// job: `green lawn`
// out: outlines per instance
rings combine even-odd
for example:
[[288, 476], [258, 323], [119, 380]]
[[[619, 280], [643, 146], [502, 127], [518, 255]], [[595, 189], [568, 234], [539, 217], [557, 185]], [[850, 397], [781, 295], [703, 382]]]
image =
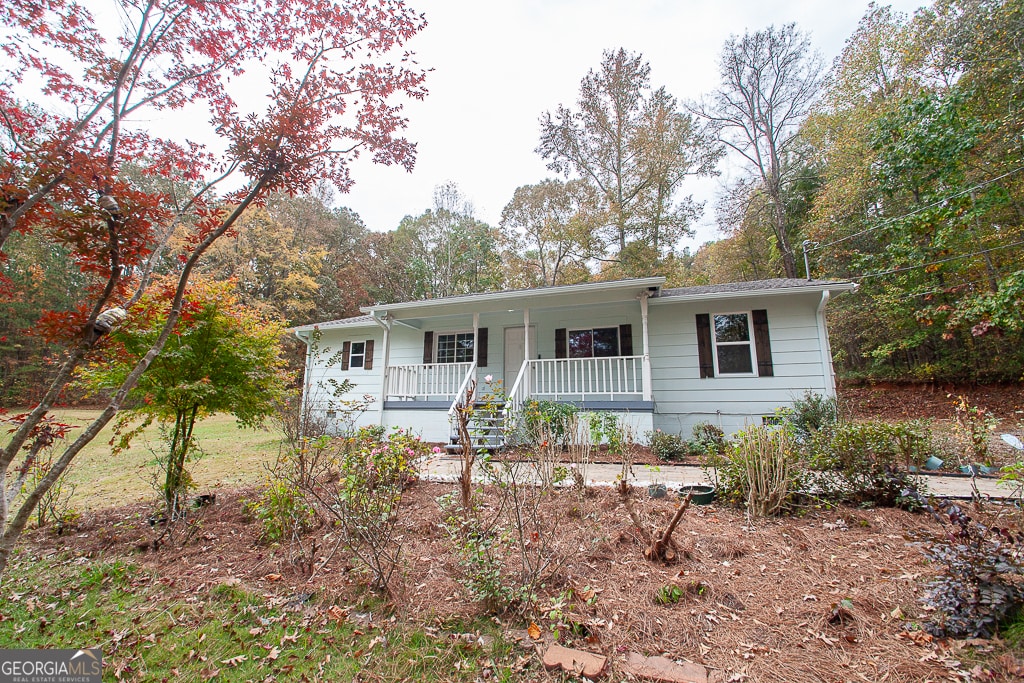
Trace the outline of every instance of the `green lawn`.
[[[162, 446], [159, 429], [153, 425], [136, 438], [130, 449], [114, 456], [109, 443], [113, 430], [109, 423], [104, 429], [75, 459], [68, 474], [68, 480], [76, 486], [71, 506], [79, 512], [157, 498], [152, 479], [157, 471], [154, 461]], [[263, 464], [273, 464], [279, 450], [281, 435], [269, 428], [265, 430], [239, 429], [231, 415], [217, 414], [197, 424], [195, 431], [199, 444], [206, 453], [189, 467], [199, 492], [207, 492], [220, 485], [231, 486], [258, 482], [265, 470]], [[62, 409], [54, 412], [62, 421], [78, 426], [69, 436], [73, 440], [100, 412], [95, 410]], [[4, 433], [0, 440], [7, 439]]]
[[[13, 648], [79, 648], [99, 646], [103, 651], [103, 680], [184, 681], [366, 680], [381, 681], [425, 680], [476, 681], [484, 677], [496, 682], [512, 680], [514, 652], [502, 638], [500, 627], [485, 618], [471, 624], [443, 624], [427, 627], [381, 618], [367, 625], [349, 617], [352, 612], [380, 613], [381, 605], [373, 601], [345, 608], [315, 593], [286, 597], [249, 592], [229, 580], [201, 591], [189, 590], [122, 560], [107, 563], [86, 561], [82, 558], [36, 557], [17, 553], [4, 577], [0, 616], [0, 643]], [[487, 646], [452, 636], [449, 629], [464, 631], [467, 626], [488, 636]]]

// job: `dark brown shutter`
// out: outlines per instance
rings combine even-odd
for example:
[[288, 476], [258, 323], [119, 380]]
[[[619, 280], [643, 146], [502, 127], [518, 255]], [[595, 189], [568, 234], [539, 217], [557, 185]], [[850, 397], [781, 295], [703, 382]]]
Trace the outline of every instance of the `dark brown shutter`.
[[428, 331], [424, 333], [423, 362], [424, 364], [428, 364], [432, 363], [432, 358], [434, 334], [433, 331]]
[[344, 371], [350, 370], [349, 369], [351, 346], [351, 342], [346, 340], [343, 344], [342, 353], [341, 366], [341, 370]]
[[567, 357], [567, 332], [566, 328], [559, 328], [555, 330], [555, 358], [558, 359]]
[[620, 356], [633, 356], [633, 341], [631, 325], [629, 324], [623, 324], [619, 326], [620, 350]]
[[769, 377], [774, 375], [768, 322], [766, 309], [752, 310], [752, 319], [754, 331], [755, 348], [757, 360], [758, 376]]
[[477, 341], [478, 347], [476, 351], [477, 361], [478, 367], [486, 367], [488, 363], [488, 328], [479, 328], [477, 331]]
[[696, 325], [699, 365], [701, 378], [705, 378], [714, 377], [714, 368], [712, 354], [712, 346], [710, 320], [710, 314], [696, 314]]
[[374, 340], [366, 340], [365, 345], [364, 370], [371, 370], [373, 366], [373, 358]]

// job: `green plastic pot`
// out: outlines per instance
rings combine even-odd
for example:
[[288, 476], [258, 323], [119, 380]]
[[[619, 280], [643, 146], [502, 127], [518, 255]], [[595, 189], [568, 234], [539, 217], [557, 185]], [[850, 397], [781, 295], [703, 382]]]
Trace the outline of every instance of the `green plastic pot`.
[[710, 485], [685, 485], [680, 488], [679, 493], [680, 498], [684, 499], [692, 492], [691, 504], [698, 505], [706, 505], [711, 503], [715, 499], [716, 493], [715, 488]]

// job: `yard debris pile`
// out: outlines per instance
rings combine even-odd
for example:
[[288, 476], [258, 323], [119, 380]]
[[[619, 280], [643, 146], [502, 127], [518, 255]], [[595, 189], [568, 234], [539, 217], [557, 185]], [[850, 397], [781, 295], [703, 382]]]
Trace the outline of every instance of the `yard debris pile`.
[[[510, 642], [522, 630], [537, 649], [512, 649], [525, 680], [547, 680], [542, 658], [551, 644], [608, 657], [604, 670], [620, 681], [646, 656], [703, 667], [714, 680], [815, 682], [831, 680], [912, 681], [962, 680], [977, 666], [976, 680], [1011, 680], [1024, 662], [999, 641], [958, 641], [933, 638], [913, 626], [927, 616], [918, 600], [934, 570], [926, 562], [910, 532], [935, 526], [929, 517], [895, 510], [836, 510], [752, 523], [739, 511], [714, 507], [691, 507], [674, 533], [680, 552], [675, 565], [645, 560], [650, 528], [665, 528], [679, 509], [679, 501], [634, 499], [635, 515], [612, 491], [594, 491], [582, 499], [563, 491], [551, 497], [545, 515], [561, 519], [554, 549], [565, 559], [537, 597], [537, 608], [529, 615], [499, 614]], [[74, 536], [57, 538], [40, 531], [29, 537], [34, 551], [56, 555], [65, 552], [108, 558], [120, 553], [158, 575], [159, 580], [187, 591], [230, 584], [282, 599], [313, 595], [299, 608], [322, 609], [322, 604], [356, 604], [365, 591], [365, 579], [342, 552], [310, 582], [286, 561], [287, 551], [259, 543], [259, 526], [245, 515], [241, 503], [252, 491], [221, 491], [215, 505], [204, 508], [203, 528], [195, 542], [180, 550], [164, 547], [158, 552], [132, 551], [150, 531], [143, 507], [106, 510], [88, 517]], [[436, 498], [451, 492], [451, 485], [418, 482], [408, 490], [400, 531], [406, 539], [400, 596], [392, 605], [396, 618], [432, 627], [439, 622], [480, 616], [482, 607], [468, 598]], [[481, 506], [494, 504], [490, 494], [478, 494]], [[338, 607], [336, 618], [354, 618]]]

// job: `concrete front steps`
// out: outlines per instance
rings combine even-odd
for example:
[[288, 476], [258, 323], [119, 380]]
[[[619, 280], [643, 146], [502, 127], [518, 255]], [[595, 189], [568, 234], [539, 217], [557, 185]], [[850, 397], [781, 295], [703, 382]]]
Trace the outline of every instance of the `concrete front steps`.
[[[469, 429], [475, 450], [485, 450], [493, 453], [504, 447], [505, 421], [504, 403], [484, 402], [477, 401], [473, 405], [473, 410], [470, 418]], [[460, 442], [456, 425], [453, 424], [449, 443], [445, 445], [446, 452], [453, 455], [460, 455], [462, 451], [462, 446]]]

